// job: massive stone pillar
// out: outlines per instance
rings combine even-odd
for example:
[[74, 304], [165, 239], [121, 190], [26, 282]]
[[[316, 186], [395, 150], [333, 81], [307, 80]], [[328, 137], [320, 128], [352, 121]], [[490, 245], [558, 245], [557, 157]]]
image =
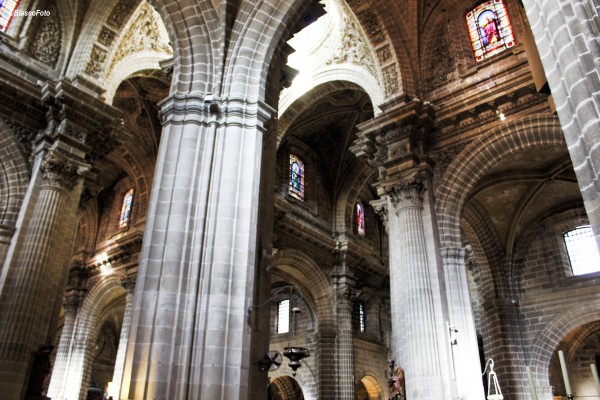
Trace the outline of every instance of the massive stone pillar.
[[273, 113], [272, 109], [262, 102], [249, 102], [241, 98], [209, 99], [197, 93], [182, 95], [172, 95], [162, 103], [163, 129], [134, 298], [133, 313], [121, 397], [133, 399], [247, 399], [249, 368], [253, 362], [250, 358], [250, 332], [247, 322], [247, 309], [251, 304], [255, 271], [259, 182], [264, 125]]
[[587, 213], [600, 249], [600, 137], [600, 74], [598, 64], [600, 57], [600, 48], [598, 37], [600, 31], [599, 20], [599, 5], [597, 0], [523, 0], [524, 5], [539, 52], [559, 118], [563, 129]]

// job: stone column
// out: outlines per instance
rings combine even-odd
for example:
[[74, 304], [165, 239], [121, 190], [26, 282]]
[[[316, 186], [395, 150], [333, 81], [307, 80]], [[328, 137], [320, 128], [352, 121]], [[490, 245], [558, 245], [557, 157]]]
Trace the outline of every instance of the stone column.
[[108, 394], [114, 400], [118, 400], [123, 376], [128, 337], [131, 324], [131, 316], [133, 308], [133, 297], [135, 289], [135, 278], [131, 277], [122, 281], [123, 287], [127, 290], [126, 299], [126, 303], [118, 347], [115, 363], [112, 381], [112, 386]]
[[71, 215], [65, 211], [72, 198], [78, 198], [81, 191], [81, 177], [89, 167], [66, 156], [56, 149], [52, 149], [44, 157], [39, 168], [40, 182], [39, 191], [31, 194], [31, 211], [25, 232], [20, 240], [22, 248], [7, 258], [6, 262], [12, 265], [3, 269], [12, 273], [2, 279], [2, 296], [0, 305], [0, 391], [6, 399], [22, 399], [27, 382], [28, 370], [32, 360], [31, 355], [47, 340], [49, 321], [47, 314], [51, 314], [54, 306], [43, 303], [45, 288], [53, 288], [60, 287], [64, 274], [54, 269], [61, 267], [57, 264], [55, 251], [60, 245], [59, 241], [64, 215]]
[[75, 293], [66, 296], [64, 306], [64, 321], [61, 336], [54, 363], [50, 383], [48, 390], [48, 397], [52, 399], [60, 399], [68, 384], [67, 378], [68, 376], [68, 368], [71, 349], [74, 338], [76, 317], [82, 301], [82, 293]]
[[[392, 343], [393, 356], [397, 363], [405, 372], [407, 397], [422, 400], [439, 400], [447, 397], [444, 387], [444, 381], [440, 359], [439, 332], [436, 328], [434, 304], [434, 295], [432, 290], [422, 214], [424, 186], [420, 179], [416, 178], [395, 185], [389, 190], [385, 200], [388, 220], [387, 227], [390, 243], [390, 289], [393, 338]], [[375, 208], [381, 210], [383, 205], [379, 202], [374, 202]]]
[[338, 261], [334, 270], [335, 292], [336, 305], [335, 310], [337, 333], [337, 343], [335, 356], [337, 363], [337, 383], [336, 398], [340, 400], [351, 399], [355, 399], [354, 368], [354, 356], [352, 315], [353, 313], [353, 299], [356, 297], [354, 287], [355, 285], [354, 278], [346, 266], [345, 262], [346, 250], [340, 250], [337, 255]]
[[257, 368], [250, 356], [250, 332], [247, 322], [247, 309], [251, 304], [255, 271], [259, 181], [264, 125], [274, 111], [264, 103], [235, 98], [219, 99], [193, 93], [184, 95], [172, 95], [162, 103], [163, 129], [139, 267], [121, 397], [131, 398], [236, 400], [248, 398], [249, 367]]
[[597, 39], [599, 13], [597, 0], [562, 0], [558, 2], [550, 0], [522, 0], [524, 5], [552, 94], [558, 116], [562, 126], [587, 213], [595, 234], [597, 243], [600, 249], [600, 148], [599, 144], [600, 118], [600, 86], [598, 61], [600, 57], [600, 46]]

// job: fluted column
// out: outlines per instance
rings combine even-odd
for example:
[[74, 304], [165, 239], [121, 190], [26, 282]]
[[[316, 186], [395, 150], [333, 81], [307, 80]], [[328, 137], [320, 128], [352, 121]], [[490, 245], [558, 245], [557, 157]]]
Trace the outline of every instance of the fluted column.
[[335, 271], [339, 273], [339, 276], [333, 276], [336, 282], [335, 287], [335, 306], [337, 334], [337, 343], [335, 356], [337, 363], [337, 381], [336, 400], [355, 399], [354, 371], [354, 359], [352, 315], [353, 311], [353, 299], [355, 298], [354, 279], [350, 272], [345, 265], [345, 258], [346, 252], [343, 250], [338, 253], [338, 262]]
[[138, 274], [121, 397], [131, 398], [236, 400], [247, 398], [249, 369], [255, 360], [250, 360], [250, 334], [246, 311], [251, 304], [255, 271], [259, 182], [264, 124], [273, 112], [266, 104], [237, 98], [217, 99], [195, 94], [173, 95], [163, 102], [163, 129]]
[[[407, 398], [422, 400], [437, 400], [445, 398], [444, 383], [440, 362], [439, 339], [435, 321], [434, 298], [432, 290], [422, 214], [423, 200], [423, 185], [420, 179], [412, 179], [396, 185], [388, 193], [386, 201], [387, 215], [387, 227], [390, 243], [390, 288], [393, 337], [392, 341], [393, 355], [398, 365], [405, 370]], [[382, 208], [379, 202], [376, 207]]]
[[89, 166], [74, 161], [64, 156], [58, 150], [50, 150], [42, 160], [39, 172], [41, 183], [37, 192], [32, 194], [32, 206], [26, 230], [21, 238], [22, 248], [7, 258], [6, 263], [10, 263], [10, 267], [5, 266], [4, 271], [12, 271], [2, 281], [2, 296], [0, 304], [0, 391], [5, 399], [21, 399], [25, 393], [29, 366], [32, 361], [32, 354], [46, 342], [51, 318], [46, 317], [53, 312], [54, 304], [47, 304], [43, 301], [46, 288], [64, 287], [61, 283], [65, 274], [61, 271], [62, 265], [58, 265], [55, 258], [62, 230], [62, 219], [69, 214], [64, 211], [72, 198], [78, 198], [81, 191], [80, 178]]
[[60, 399], [69, 383], [67, 380], [69, 360], [74, 338], [74, 333], [76, 317], [81, 304], [81, 297], [77, 295], [69, 296], [65, 299], [64, 308], [64, 322], [60, 340], [52, 370], [52, 374], [48, 391], [48, 396], [52, 399]]
[[133, 296], [135, 289], [135, 277], [125, 279], [122, 283], [124, 288], [127, 289], [125, 310], [121, 329], [120, 336], [112, 380], [112, 386], [108, 394], [110, 396], [115, 400], [119, 399], [119, 396], [123, 375], [127, 345], [131, 323], [131, 316], [133, 308]]

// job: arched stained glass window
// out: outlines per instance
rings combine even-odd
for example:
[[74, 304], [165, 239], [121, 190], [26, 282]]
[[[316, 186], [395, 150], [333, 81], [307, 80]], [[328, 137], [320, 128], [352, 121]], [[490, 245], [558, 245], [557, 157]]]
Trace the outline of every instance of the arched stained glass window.
[[121, 210], [119, 219], [118, 228], [121, 229], [126, 227], [129, 225], [133, 200], [134, 190], [130, 188], [125, 194], [123, 198]]
[[515, 45], [515, 41], [512, 28], [506, 8], [503, 0], [490, 0], [481, 4], [467, 14], [466, 19], [474, 54], [477, 62], [482, 61]]
[[290, 155], [290, 168], [289, 191], [290, 195], [300, 200], [304, 200], [304, 164], [301, 159], [294, 155]]
[[356, 213], [357, 233], [361, 236], [365, 236], [366, 233], [365, 228], [365, 218], [364, 207], [362, 202], [359, 198], [356, 203]]
[[12, 19], [14, 10], [18, 7], [19, 0], [0, 0], [0, 31], [4, 33], [7, 29]]

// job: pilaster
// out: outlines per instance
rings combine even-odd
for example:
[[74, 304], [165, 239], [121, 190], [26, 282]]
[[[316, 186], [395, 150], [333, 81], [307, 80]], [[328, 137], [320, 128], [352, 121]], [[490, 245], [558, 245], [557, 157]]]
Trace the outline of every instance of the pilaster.
[[354, 359], [352, 314], [357, 295], [355, 278], [346, 264], [347, 249], [341, 249], [336, 251], [336, 264], [332, 276], [334, 283], [336, 326], [337, 328], [337, 342], [335, 355], [337, 362], [337, 381], [336, 398], [340, 400], [355, 398], [354, 369]]

